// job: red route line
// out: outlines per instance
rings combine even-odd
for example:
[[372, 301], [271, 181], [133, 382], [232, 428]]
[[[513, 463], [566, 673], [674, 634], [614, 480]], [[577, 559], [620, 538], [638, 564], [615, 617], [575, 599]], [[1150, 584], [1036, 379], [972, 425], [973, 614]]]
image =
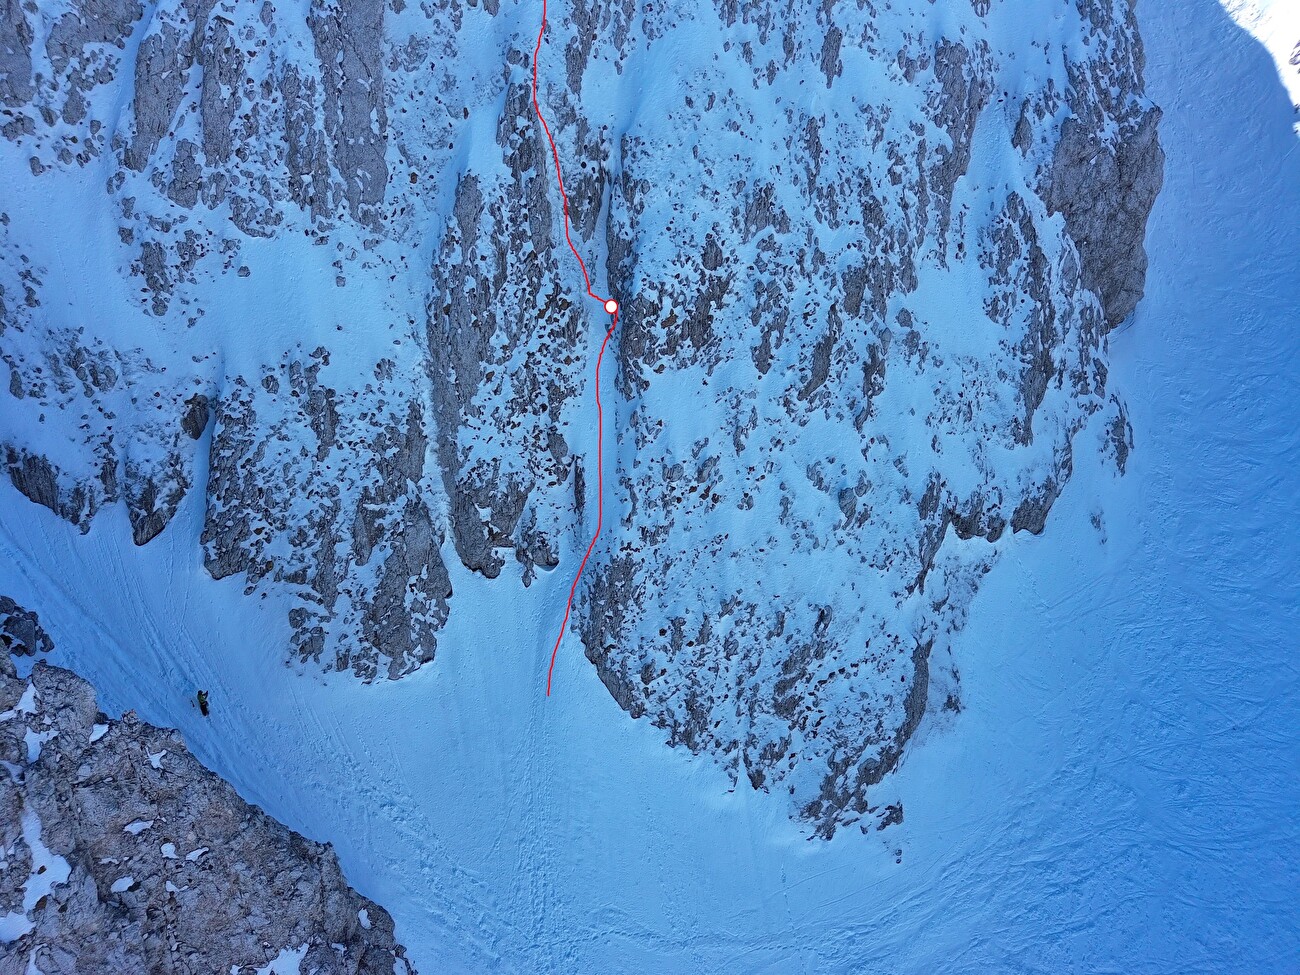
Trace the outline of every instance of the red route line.
[[542, 18], [534, 54], [532, 69], [532, 97], [535, 110], [544, 130], [553, 155], [557, 180], [563, 204], [565, 238], [581, 269], [588, 296], [602, 304], [613, 318], [601, 345], [596, 362], [595, 397], [598, 419], [597, 462], [598, 490], [597, 495], [597, 522], [596, 529], [580, 564], [571, 587], [563, 619], [551, 657], [547, 675], [547, 697], [551, 694], [552, 677], [556, 659], [567, 625], [581, 575], [599, 537], [602, 523], [603, 503], [603, 416], [600, 400], [600, 367], [607, 344], [616, 328], [618, 320], [618, 303], [612, 299], [603, 299], [593, 292], [585, 263], [571, 239], [569, 229], [569, 205], [563, 182], [557, 149], [549, 127], [541, 110], [537, 95], [539, 54], [546, 27], [547, 0], [542, 0]]

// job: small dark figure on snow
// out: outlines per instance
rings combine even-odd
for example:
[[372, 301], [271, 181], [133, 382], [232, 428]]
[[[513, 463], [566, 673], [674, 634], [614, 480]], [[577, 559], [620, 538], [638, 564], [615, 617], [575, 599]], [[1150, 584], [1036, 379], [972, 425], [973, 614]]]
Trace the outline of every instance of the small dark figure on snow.
[[209, 698], [207, 690], [199, 690], [197, 694], [198, 705], [202, 715], [206, 718], [209, 714]]

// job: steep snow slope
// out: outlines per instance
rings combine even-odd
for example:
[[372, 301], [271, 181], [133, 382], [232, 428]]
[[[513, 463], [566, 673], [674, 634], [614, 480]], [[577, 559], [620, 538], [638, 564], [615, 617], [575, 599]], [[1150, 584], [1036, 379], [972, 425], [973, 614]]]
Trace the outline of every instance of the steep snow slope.
[[[905, 800], [905, 822], [876, 835], [841, 832], [832, 843], [807, 842], [772, 801], [740, 788], [713, 766], [663, 749], [652, 730], [625, 717], [584, 662], [561, 658], [562, 693], [543, 703], [534, 684], [550, 647], [509, 640], [555, 615], [536, 585], [503, 602], [486, 580], [449, 565], [464, 612], [448, 620], [435, 669], [364, 689], [340, 677], [301, 680], [277, 663], [283, 613], [259, 610], [233, 579], [213, 586], [190, 540], [203, 523], [200, 498], [181, 502], [177, 527], [137, 550], [121, 508], [106, 509], [87, 537], [0, 487], [8, 595], [37, 608], [69, 665], [95, 679], [107, 704], [182, 727], [197, 753], [288, 825], [337, 844], [348, 877], [392, 912], [417, 967], [457, 971], [702, 972], [1002, 971], [1287, 972], [1297, 954], [1297, 756], [1296, 584], [1289, 572], [1300, 556], [1300, 505], [1287, 480], [1300, 459], [1295, 430], [1297, 319], [1292, 282], [1300, 260], [1300, 159], [1290, 129], [1290, 106], [1267, 55], [1210, 0], [1142, 6], [1152, 97], [1165, 108], [1168, 179], [1152, 219], [1149, 294], [1130, 327], [1112, 338], [1112, 383], [1127, 391], [1136, 444], [1125, 479], [1081, 462], [1039, 539], [1010, 538], [1008, 556], [987, 575], [953, 651], [964, 681], [964, 710], [943, 726], [921, 723], [920, 740], [874, 801]], [[206, 723], [187, 703], [196, 687], [212, 687], [215, 713]], [[1079, 436], [1086, 447], [1108, 436], [1097, 418]]]

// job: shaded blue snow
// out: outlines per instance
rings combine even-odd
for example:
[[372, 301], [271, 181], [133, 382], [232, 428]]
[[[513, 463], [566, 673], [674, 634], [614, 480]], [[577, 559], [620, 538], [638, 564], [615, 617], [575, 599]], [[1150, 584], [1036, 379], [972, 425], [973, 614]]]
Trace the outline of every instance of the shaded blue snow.
[[[195, 543], [202, 515], [193, 498], [155, 544], [135, 550], [122, 512], [103, 515], [87, 537], [0, 487], [0, 548], [6, 593], [37, 608], [59, 647], [55, 658], [96, 682], [106, 710], [138, 709], [147, 720], [180, 726], [196, 753], [267, 811], [310, 836], [335, 843], [350, 882], [388, 908], [422, 972], [636, 973], [1290, 972], [1299, 960], [1300, 809], [1300, 626], [1300, 433], [1300, 159], [1290, 103], [1267, 54], [1211, 0], [1140, 5], [1151, 97], [1165, 109], [1166, 185], [1149, 225], [1149, 292], [1130, 326], [1112, 338], [1112, 387], [1126, 399], [1137, 445], [1123, 480], [1096, 461], [1097, 428], [1081, 433], [1075, 474], [1041, 538], [1017, 537], [985, 583], [956, 649], [966, 710], [953, 721], [927, 719], [901, 769], [876, 794], [905, 803], [905, 824], [867, 837], [845, 831], [828, 845], [802, 841], [780, 802], [735, 792], [713, 766], [663, 747], [653, 729], [625, 717], [576, 653], [549, 703], [533, 681], [551, 639], [550, 607], [535, 590], [506, 607], [472, 579], [456, 577], [457, 598], [497, 607], [494, 617], [463, 613], [441, 644], [436, 665], [398, 683], [361, 688], [346, 678], [302, 678], [278, 663], [283, 608], [257, 609], [234, 581], [211, 582]], [[213, 688], [214, 718], [205, 722], [189, 702], [197, 686]], [[512, 632], [540, 632], [538, 646], [511, 645]]]

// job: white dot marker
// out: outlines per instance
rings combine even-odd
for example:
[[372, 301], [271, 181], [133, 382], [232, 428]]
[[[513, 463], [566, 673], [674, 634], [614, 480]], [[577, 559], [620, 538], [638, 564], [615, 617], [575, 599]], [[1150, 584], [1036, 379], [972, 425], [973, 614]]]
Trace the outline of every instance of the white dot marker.
[[619, 308], [618, 302], [611, 298], [605, 301], [604, 306], [606, 312], [612, 315], [617, 313]]

